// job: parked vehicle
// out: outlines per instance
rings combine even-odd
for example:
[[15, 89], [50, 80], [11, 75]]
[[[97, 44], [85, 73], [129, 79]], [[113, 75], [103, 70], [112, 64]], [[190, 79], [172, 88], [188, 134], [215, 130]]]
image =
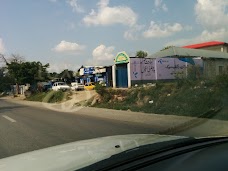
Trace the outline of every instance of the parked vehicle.
[[86, 83], [84, 87], [85, 90], [93, 90], [95, 88], [95, 84], [92, 82], [90, 83]]
[[45, 82], [39, 82], [38, 81], [37, 86], [38, 91], [43, 92], [44, 91], [48, 91], [52, 89], [52, 87], [51, 83]]
[[71, 87], [72, 85], [71, 90], [76, 91], [80, 90], [84, 90], [84, 85], [80, 83], [73, 82], [72, 84], [71, 82]]
[[56, 91], [61, 90], [63, 91], [70, 90], [70, 88], [66, 83], [62, 82], [55, 82], [52, 86], [52, 90]]

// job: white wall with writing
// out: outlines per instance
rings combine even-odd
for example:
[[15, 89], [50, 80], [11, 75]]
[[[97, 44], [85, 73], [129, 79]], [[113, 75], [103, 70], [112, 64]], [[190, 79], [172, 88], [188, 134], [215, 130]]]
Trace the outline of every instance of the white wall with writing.
[[155, 59], [143, 58], [132, 58], [131, 57], [130, 62], [131, 80], [154, 80], [156, 79], [155, 68]]
[[193, 65], [190, 63], [195, 63], [195, 65], [200, 65], [198, 66], [203, 67], [203, 61], [200, 59], [185, 59], [179, 58], [181, 59], [175, 58], [158, 58], [154, 59], [142, 58], [130, 58], [130, 62], [131, 80], [159, 80], [172, 79], [176, 79], [177, 75], [179, 77], [186, 77], [187, 75], [187, 67]]

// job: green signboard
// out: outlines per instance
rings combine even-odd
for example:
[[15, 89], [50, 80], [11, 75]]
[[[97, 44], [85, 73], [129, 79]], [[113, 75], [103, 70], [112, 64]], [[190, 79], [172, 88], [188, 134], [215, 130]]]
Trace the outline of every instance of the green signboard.
[[122, 52], [118, 53], [115, 59], [115, 64], [117, 64], [128, 63], [129, 61], [129, 56], [125, 53], [127, 52]]

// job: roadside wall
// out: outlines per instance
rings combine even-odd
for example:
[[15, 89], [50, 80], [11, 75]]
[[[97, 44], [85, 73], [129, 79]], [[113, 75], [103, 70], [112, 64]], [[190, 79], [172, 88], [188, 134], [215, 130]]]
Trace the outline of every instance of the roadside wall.
[[152, 81], [167, 80], [173, 80], [177, 78], [186, 78], [188, 74], [188, 67], [195, 65], [199, 65], [202, 69], [203, 65], [203, 61], [201, 59], [197, 59], [173, 58], [158, 58], [154, 59], [150, 58], [130, 58], [130, 76], [132, 85], [137, 84], [144, 83], [148, 83]]
[[206, 78], [213, 78], [220, 74], [224, 73], [228, 73], [228, 59], [204, 59], [204, 74]]

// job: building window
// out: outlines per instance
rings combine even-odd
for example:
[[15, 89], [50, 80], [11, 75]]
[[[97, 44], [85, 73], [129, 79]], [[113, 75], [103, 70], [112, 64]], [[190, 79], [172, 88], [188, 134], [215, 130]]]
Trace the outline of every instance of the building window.
[[223, 71], [224, 67], [225, 66], [219, 66], [219, 75], [223, 74], [224, 70]]

